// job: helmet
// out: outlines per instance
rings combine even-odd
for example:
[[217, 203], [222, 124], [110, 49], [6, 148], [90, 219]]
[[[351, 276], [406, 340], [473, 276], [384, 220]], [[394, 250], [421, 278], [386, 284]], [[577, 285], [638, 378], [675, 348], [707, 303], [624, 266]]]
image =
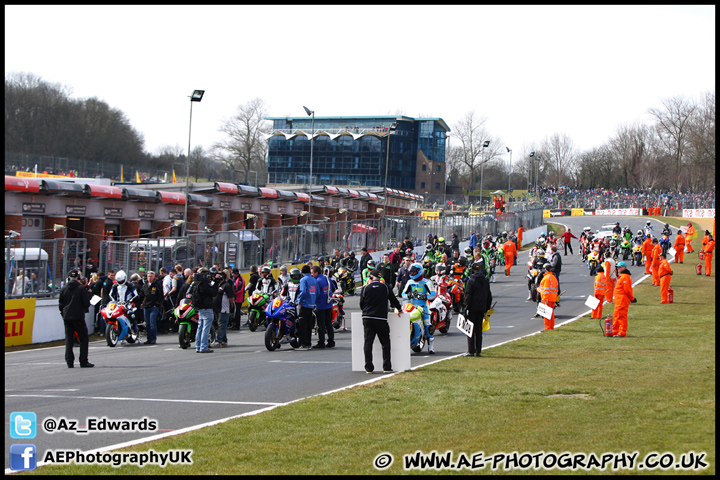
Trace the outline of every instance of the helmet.
[[294, 283], [299, 283], [301, 278], [302, 278], [302, 275], [301, 271], [297, 268], [292, 268], [289, 273], [291, 281]]
[[376, 265], [375, 261], [371, 259], [372, 260], [368, 260], [367, 265], [368, 268], [373, 269], [374, 269]]
[[460, 257], [459, 262], [462, 267], [466, 267], [467, 265], [467, 258], [465, 257]]
[[651, 222], [649, 221], [647, 221], [646, 224], [648, 226], [650, 226]]
[[555, 236], [554, 231], [550, 231], [548, 235], [549, 237], [553, 237]]
[[630, 231], [630, 228], [627, 224], [624, 228], [624, 230], [629, 231]]
[[445, 241], [444, 237], [439, 237], [438, 239], [438, 243], [440, 244], [444, 244], [445, 242]]
[[126, 276], [126, 272], [122, 270], [119, 270], [116, 275], [115, 278], [118, 284], [123, 285], [127, 277]]
[[471, 255], [472, 253], [472, 248], [468, 247], [467, 246], [464, 250], [464, 253], [467, 255]]
[[350, 251], [349, 254], [349, 256], [354, 257], [356, 255], [355, 252], [356, 251]]
[[536, 252], [536, 256], [540, 258], [544, 258], [545, 256], [545, 251], [541, 250], [539, 250]]
[[626, 263], [623, 261], [621, 261], [616, 264], [617, 267], [627, 267]]
[[486, 240], [486, 241], [483, 242], [483, 248], [486, 249], [490, 247], [490, 242]]
[[318, 258], [318, 262], [326, 262], [326, 258], [323, 256], [321, 256]]
[[642, 230], [638, 230], [637, 235], [641, 235], [643, 234]]
[[426, 248], [426, 251], [431, 251], [433, 248], [432, 244], [428, 243], [425, 248]]
[[271, 268], [268, 266], [263, 266], [261, 270], [261, 275], [263, 278], [267, 278], [271, 273]]
[[546, 233], [544, 232], [543, 231], [540, 235], [540, 237], [544, 238], [545, 236], [546, 238]]
[[218, 273], [218, 271], [217, 267], [214, 267], [214, 266], [209, 269], [209, 273], [214, 275]]
[[617, 246], [617, 243], [615, 239], [612, 239], [609, 244], [610, 244], [611, 247], [613, 247]]
[[445, 266], [442, 264], [437, 264], [435, 267], [435, 272], [437, 273], [446, 271], [445, 270]]
[[588, 232], [589, 232], [591, 231], [591, 227], [587, 226], [583, 228], [583, 231]]
[[323, 273], [324, 275], [329, 277], [332, 276], [332, 275], [334, 271], [333, 267], [329, 265], [326, 265], [324, 268]]
[[413, 263], [410, 268], [409, 273], [411, 279], [416, 280], [422, 277], [423, 275], [423, 269], [421, 264], [417, 263]]
[[505, 237], [509, 234], [508, 233], [507, 231], [503, 231], [501, 235]]

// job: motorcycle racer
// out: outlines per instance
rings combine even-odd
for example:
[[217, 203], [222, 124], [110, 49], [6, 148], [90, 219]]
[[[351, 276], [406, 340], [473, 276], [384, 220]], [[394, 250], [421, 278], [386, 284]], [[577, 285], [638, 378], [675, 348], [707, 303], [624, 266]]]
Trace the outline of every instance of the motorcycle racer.
[[432, 282], [424, 278], [422, 265], [418, 263], [414, 263], [409, 269], [410, 279], [406, 284], [401, 296], [405, 299], [409, 299], [411, 303], [421, 311], [426, 335], [428, 339], [429, 353], [434, 354], [434, 338], [429, 328], [430, 324], [430, 317], [428, 307], [428, 301], [434, 300], [436, 296], [436, 292]]

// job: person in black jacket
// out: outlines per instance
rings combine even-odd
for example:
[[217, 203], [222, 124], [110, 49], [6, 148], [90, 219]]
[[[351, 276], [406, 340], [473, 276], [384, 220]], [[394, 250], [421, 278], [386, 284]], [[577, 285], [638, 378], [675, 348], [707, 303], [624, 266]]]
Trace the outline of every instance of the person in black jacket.
[[157, 319], [164, 299], [162, 283], [156, 276], [155, 271], [148, 271], [146, 281], [141, 288], [141, 292], [143, 299], [141, 304], [146, 326], [147, 339], [145, 344], [156, 344], [157, 328]]
[[[368, 253], [368, 249], [364, 246], [361, 250], [362, 255], [359, 262], [359, 272], [363, 272], [367, 266], [367, 262], [372, 259], [372, 256]], [[322, 265], [320, 265], [321, 267], [322, 269]]]
[[376, 334], [381, 344], [383, 353], [383, 372], [388, 373], [392, 371], [390, 341], [390, 331], [387, 319], [388, 309], [388, 301], [396, 310], [399, 317], [401, 315], [400, 310], [401, 306], [390, 286], [380, 281], [381, 275], [376, 269], [370, 272], [370, 283], [363, 288], [360, 299], [364, 331], [364, 343], [365, 371], [371, 374], [374, 370], [372, 351]]
[[196, 301], [194, 303], [195, 310], [198, 312], [199, 321], [196, 336], [196, 353], [211, 353], [214, 351], [208, 348], [210, 329], [214, 318], [213, 307], [213, 299], [217, 296], [219, 283], [223, 278], [211, 277], [210, 273], [207, 268], [203, 268], [195, 276], [195, 280], [198, 284], [197, 289]]
[[465, 317], [474, 324], [473, 333], [472, 337], [468, 337], [468, 352], [464, 355], [481, 357], [482, 341], [482, 325], [486, 312], [490, 309], [492, 302], [492, 295], [490, 289], [490, 285], [484, 274], [484, 267], [482, 263], [476, 262], [471, 267], [472, 274], [468, 280], [465, 295]]
[[95, 366], [88, 361], [89, 342], [87, 326], [85, 322], [85, 313], [88, 312], [90, 304], [90, 296], [88, 291], [78, 280], [80, 277], [80, 272], [76, 270], [69, 271], [69, 282], [61, 291], [59, 297], [59, 309], [64, 322], [65, 332], [65, 358], [68, 368], [74, 368], [74, 356], [73, 349], [75, 333], [77, 333], [80, 344], [80, 355], [79, 359], [81, 368], [89, 368]]

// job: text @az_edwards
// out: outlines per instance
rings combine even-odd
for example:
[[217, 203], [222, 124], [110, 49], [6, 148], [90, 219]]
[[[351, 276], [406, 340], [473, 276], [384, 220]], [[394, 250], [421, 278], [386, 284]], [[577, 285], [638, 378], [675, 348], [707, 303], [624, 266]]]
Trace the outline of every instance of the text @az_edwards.
[[87, 417], [83, 425], [77, 420], [63, 417], [56, 419], [52, 417], [48, 417], [42, 422], [42, 426], [45, 433], [51, 434], [59, 432], [68, 432], [78, 434], [86, 434], [92, 432], [121, 432], [125, 433], [132, 432], [153, 432], [157, 430], [158, 426], [157, 420], [151, 419], [145, 417], [139, 420], [129, 420], [125, 419], [113, 420], [106, 417]]

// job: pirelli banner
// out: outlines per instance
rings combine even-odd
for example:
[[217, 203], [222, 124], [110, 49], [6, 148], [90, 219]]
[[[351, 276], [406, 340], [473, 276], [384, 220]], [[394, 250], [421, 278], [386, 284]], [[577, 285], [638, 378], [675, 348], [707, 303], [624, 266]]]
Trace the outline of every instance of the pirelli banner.
[[551, 210], [543, 210], [543, 218], [566, 217], [571, 216], [571, 210], [567, 209], [553, 209]]
[[31, 298], [27, 299], [19, 299], [5, 300], [5, 309], [4, 313], [5, 321], [5, 346], [24, 345], [32, 343], [34, 316], [35, 318], [36, 298]]
[[422, 217], [423, 218], [427, 219], [428, 218], [439, 218], [439, 211], [421, 211], [420, 213]]

